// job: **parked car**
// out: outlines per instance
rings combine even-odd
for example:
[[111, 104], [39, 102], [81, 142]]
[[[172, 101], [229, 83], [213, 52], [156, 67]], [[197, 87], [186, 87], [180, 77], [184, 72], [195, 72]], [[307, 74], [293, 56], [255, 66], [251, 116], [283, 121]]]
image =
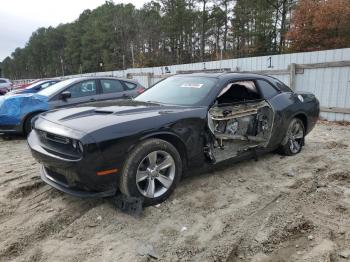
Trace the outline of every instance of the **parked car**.
[[59, 82], [61, 80], [53, 79], [48, 79], [44, 80], [41, 80], [34, 83], [22, 89], [16, 89], [9, 92], [5, 95], [11, 95], [29, 93], [36, 93], [50, 86]]
[[193, 74], [173, 76], [159, 82], [132, 100], [108, 102], [44, 113], [39, 116], [28, 138], [28, 142], [34, 157], [42, 164], [41, 177], [48, 184], [64, 192], [78, 196], [102, 197], [115, 195], [119, 190], [128, 197], [142, 199], [145, 205], [156, 204], [166, 199], [175, 188], [183, 172], [196, 166], [212, 165], [226, 160], [235, 161], [277, 149], [287, 155], [294, 155], [300, 152], [305, 142], [304, 138], [314, 127], [319, 115], [319, 102], [313, 94], [304, 92], [296, 93], [289, 89], [285, 84], [274, 78], [256, 74], [234, 73]]
[[18, 83], [18, 82], [13, 85], [13, 89], [15, 90], [19, 89], [23, 89], [28, 86], [36, 83], [45, 79], [35, 79], [37, 80], [28, 81], [30, 82]]
[[0, 97], [0, 133], [21, 133], [28, 134], [31, 129], [31, 122], [33, 118], [39, 114], [48, 110], [72, 106], [83, 103], [102, 100], [134, 97], [140, 93], [145, 89], [138, 82], [131, 80], [106, 77], [86, 77], [84, 78], [76, 78], [63, 81], [55, 84], [42, 90], [37, 93], [19, 94], [11, 96], [6, 96]]
[[0, 95], [4, 95], [12, 89], [12, 85], [13, 85], [11, 81], [8, 79], [4, 78], [0, 78]]

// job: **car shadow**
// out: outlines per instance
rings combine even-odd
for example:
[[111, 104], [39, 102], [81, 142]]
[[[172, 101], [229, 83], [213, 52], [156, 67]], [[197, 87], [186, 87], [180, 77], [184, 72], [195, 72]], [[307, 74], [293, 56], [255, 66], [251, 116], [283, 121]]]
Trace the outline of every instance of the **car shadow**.
[[9, 141], [13, 140], [15, 141], [20, 140], [24, 140], [27, 138], [23, 135], [11, 134], [6, 134], [0, 133], [0, 141]]

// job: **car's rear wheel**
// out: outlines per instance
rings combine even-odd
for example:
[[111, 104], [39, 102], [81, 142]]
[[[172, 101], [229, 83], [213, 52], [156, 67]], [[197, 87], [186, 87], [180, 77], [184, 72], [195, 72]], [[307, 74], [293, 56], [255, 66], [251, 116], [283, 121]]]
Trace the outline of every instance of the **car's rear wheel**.
[[165, 200], [172, 193], [181, 177], [182, 171], [182, 161], [178, 151], [174, 146], [166, 141], [159, 139], [150, 139], [139, 144], [130, 154], [125, 163], [119, 185], [120, 191], [124, 194], [131, 197], [137, 197], [142, 198], [145, 206], [157, 204]]
[[301, 151], [304, 144], [305, 128], [303, 123], [300, 119], [296, 118], [293, 118], [288, 127], [286, 135], [280, 148], [281, 153], [282, 153], [289, 156], [297, 154]]

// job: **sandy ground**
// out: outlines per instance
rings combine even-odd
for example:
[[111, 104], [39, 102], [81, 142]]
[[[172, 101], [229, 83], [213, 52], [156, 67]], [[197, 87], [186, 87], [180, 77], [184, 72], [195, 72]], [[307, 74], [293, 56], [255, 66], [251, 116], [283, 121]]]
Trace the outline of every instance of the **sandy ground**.
[[350, 257], [350, 126], [342, 126], [323, 122], [308, 136], [304, 150], [296, 157], [282, 157], [276, 154], [268, 154], [257, 161], [251, 160], [240, 163], [216, 167], [206, 172], [193, 171], [192, 177], [184, 178], [171, 198], [157, 207], [146, 208], [142, 216], [136, 218], [116, 210], [110, 200], [89, 200], [70, 197], [51, 188], [39, 180], [38, 166], [30, 154], [24, 139], [17, 139], [10, 141], [0, 140], [0, 261], [156, 261], [240, 261], [347, 261]]

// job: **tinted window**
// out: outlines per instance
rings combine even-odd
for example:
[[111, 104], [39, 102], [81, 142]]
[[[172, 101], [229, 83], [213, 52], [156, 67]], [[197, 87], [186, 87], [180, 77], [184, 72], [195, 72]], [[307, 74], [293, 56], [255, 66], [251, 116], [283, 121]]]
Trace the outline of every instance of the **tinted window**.
[[47, 82], [44, 81], [40, 81], [36, 82], [27, 86], [25, 89], [30, 89], [34, 88], [39, 87], [39, 88]]
[[65, 80], [57, 83], [47, 88], [40, 91], [39, 92], [40, 95], [47, 96], [51, 96], [55, 94], [55, 93], [60, 91], [64, 88], [76, 81], [78, 81], [77, 80], [73, 78], [71, 79]]
[[64, 91], [69, 91], [71, 94], [71, 98], [75, 98], [87, 96], [91, 96], [96, 95], [96, 84], [94, 80], [89, 81], [81, 82], [80, 82], [70, 87], [66, 90]]
[[257, 80], [257, 82], [260, 88], [260, 90], [262, 94], [265, 98], [270, 98], [278, 94], [278, 92], [271, 84], [264, 80]]
[[0, 83], [8, 83], [4, 80], [1, 80], [0, 78]]
[[42, 90], [43, 89], [44, 89], [48, 87], [54, 83], [55, 82], [48, 82], [41, 85]]
[[110, 93], [123, 92], [124, 90], [123, 86], [121, 82], [117, 80], [101, 80], [102, 92], [105, 93]]
[[126, 86], [128, 90], [130, 90], [135, 89], [137, 85], [133, 83], [128, 82], [124, 82], [124, 83]]
[[156, 84], [151, 88], [147, 89], [144, 93], [141, 94], [134, 100], [147, 102], [148, 101], [157, 102], [166, 104], [189, 105], [194, 105], [198, 104], [206, 98], [209, 93], [218, 81], [216, 78], [204, 77], [176, 76], [170, 77]]

